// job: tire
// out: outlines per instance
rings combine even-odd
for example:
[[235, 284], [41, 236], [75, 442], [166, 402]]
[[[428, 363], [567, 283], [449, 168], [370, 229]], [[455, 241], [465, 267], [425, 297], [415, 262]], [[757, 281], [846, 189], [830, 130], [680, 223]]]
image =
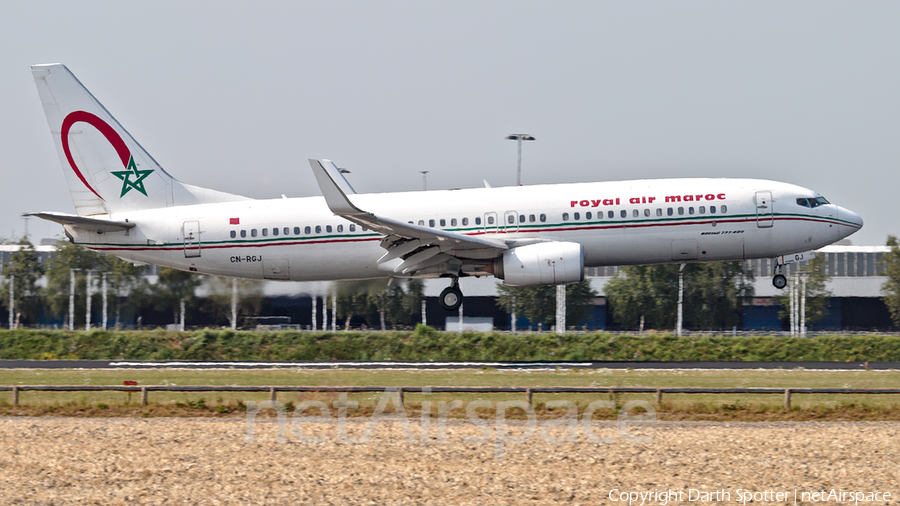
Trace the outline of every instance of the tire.
[[780, 289], [786, 288], [787, 281], [785, 276], [781, 274], [778, 274], [774, 276], [772, 281], [775, 288]]
[[458, 287], [446, 287], [441, 293], [439, 297], [439, 303], [444, 310], [449, 311], [457, 311], [463, 300], [463, 295]]

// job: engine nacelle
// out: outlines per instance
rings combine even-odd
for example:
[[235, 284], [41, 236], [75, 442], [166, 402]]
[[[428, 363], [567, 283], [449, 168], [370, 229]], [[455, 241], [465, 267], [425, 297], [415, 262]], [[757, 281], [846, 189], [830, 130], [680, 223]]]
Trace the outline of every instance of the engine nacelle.
[[494, 265], [494, 275], [499, 279], [503, 280], [505, 285], [512, 286], [552, 285], [579, 282], [584, 279], [584, 253], [582, 245], [574, 242], [546, 242], [516, 247], [503, 253], [502, 257], [496, 259]]

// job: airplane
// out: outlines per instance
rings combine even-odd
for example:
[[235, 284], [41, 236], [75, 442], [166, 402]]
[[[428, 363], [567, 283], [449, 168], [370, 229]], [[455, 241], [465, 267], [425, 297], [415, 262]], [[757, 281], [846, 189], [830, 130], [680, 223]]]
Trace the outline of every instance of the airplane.
[[509, 286], [557, 285], [583, 281], [586, 267], [774, 258], [773, 283], [779, 289], [787, 284], [782, 268], [803, 253], [835, 242], [859, 230], [864, 222], [858, 214], [833, 204], [814, 191], [788, 183], [755, 179], [695, 178], [639, 180], [368, 194], [356, 192], [335, 164], [325, 158], [308, 160], [323, 196], [294, 198], [254, 199], [181, 183], [164, 170], [63, 64], [39, 64], [31, 68], [77, 213], [41, 212], [29, 214], [61, 224], [70, 242], [136, 263], [150, 263], [203, 274], [259, 279], [307, 281], [385, 278], [449, 278], [449, 285], [439, 296], [440, 305], [449, 312], [458, 309], [463, 299], [457, 280], [467, 276], [493, 276]]

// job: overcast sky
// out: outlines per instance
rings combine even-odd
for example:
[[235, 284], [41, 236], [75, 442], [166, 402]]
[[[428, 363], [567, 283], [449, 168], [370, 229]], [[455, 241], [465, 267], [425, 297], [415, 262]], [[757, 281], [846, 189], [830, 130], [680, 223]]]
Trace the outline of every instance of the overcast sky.
[[[888, 234], [900, 235], [896, 192], [900, 186], [900, 2], [530, 2], [526, 1], [278, 2], [181, 1], [0, 2], [0, 161], [5, 175], [0, 193], [0, 237], [20, 237], [25, 226], [20, 213], [35, 211], [75, 212], [28, 66], [37, 63], [64, 62], [168, 172], [187, 183], [260, 198], [319, 194], [306, 158], [329, 158], [352, 171], [349, 179], [360, 193], [422, 189], [421, 170], [428, 170], [429, 189], [515, 184], [516, 146], [504, 136], [522, 131], [538, 138], [522, 146], [524, 184], [672, 177], [756, 177], [790, 182], [819, 191], [831, 201], [860, 213], [867, 225], [850, 239], [857, 245], [883, 244]], [[33, 239], [62, 236], [60, 226], [31, 218], [28, 227]]]

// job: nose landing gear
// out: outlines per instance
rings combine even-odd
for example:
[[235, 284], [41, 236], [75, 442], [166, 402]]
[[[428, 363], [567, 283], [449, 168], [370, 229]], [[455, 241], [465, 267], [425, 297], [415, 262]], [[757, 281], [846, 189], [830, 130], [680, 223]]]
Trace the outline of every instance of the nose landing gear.
[[444, 289], [439, 296], [439, 303], [442, 308], [447, 311], [456, 311], [462, 303], [463, 295], [458, 286], [458, 278], [454, 277], [450, 286]]
[[772, 282], [773, 282], [774, 287], [778, 289], [784, 289], [787, 283], [786, 277], [782, 274], [776, 274], [773, 278]]
[[785, 263], [778, 261], [784, 257], [776, 257], [775, 262], [774, 270], [774, 274], [772, 282], [774, 287], [778, 289], [782, 289], [786, 287], [787, 283], [786, 277], [782, 273]]

